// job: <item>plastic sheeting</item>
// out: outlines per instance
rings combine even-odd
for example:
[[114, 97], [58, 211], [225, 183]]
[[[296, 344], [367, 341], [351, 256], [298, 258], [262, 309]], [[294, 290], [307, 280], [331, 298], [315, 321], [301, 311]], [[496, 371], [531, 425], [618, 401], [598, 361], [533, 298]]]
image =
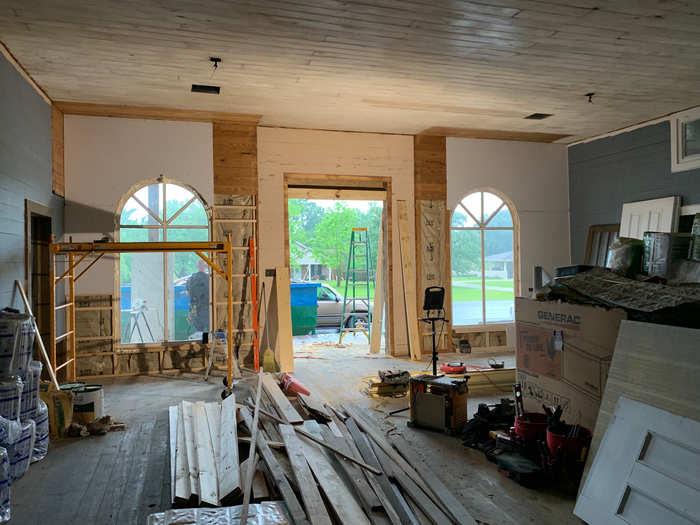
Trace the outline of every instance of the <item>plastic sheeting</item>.
[[[147, 525], [239, 525], [241, 505], [223, 508], [206, 508], [173, 510], [152, 514], [148, 518]], [[291, 520], [287, 515], [282, 502], [264, 502], [249, 505], [246, 525], [293, 525]]]
[[4, 523], [10, 520], [11, 516], [10, 493], [10, 486], [11, 482], [10, 477], [10, 468], [8, 452], [5, 448], [0, 448], [0, 523]]
[[21, 396], [23, 389], [23, 381], [18, 377], [16, 378], [0, 381], [0, 416], [13, 420], [19, 420], [21, 404]]
[[0, 446], [6, 447], [7, 445], [14, 444], [21, 436], [22, 428], [19, 422], [15, 420], [11, 420], [0, 416]]
[[39, 400], [39, 405], [36, 411], [36, 416], [35, 420], [36, 428], [36, 435], [31, 459], [31, 463], [44, 459], [47, 454], [49, 445], [49, 421], [48, 408], [46, 404], [43, 400]]
[[32, 420], [22, 423], [22, 432], [19, 440], [7, 448], [10, 464], [10, 474], [12, 482], [22, 477], [29, 467], [34, 447], [36, 426], [34, 420]]

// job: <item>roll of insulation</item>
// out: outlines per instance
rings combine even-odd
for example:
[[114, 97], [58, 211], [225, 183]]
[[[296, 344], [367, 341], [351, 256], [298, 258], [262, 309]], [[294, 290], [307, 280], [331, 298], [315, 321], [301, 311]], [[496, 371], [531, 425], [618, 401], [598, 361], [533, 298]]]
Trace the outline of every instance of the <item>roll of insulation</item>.
[[23, 388], [23, 383], [20, 377], [15, 377], [17, 378], [0, 381], [0, 416], [13, 420], [19, 420], [21, 404], [21, 396]]
[[24, 384], [21, 397], [21, 403], [20, 420], [36, 419], [36, 412], [39, 400], [39, 390], [40, 378], [42, 370], [42, 364], [38, 361], [31, 361], [22, 378]]
[[11, 518], [10, 489], [11, 480], [10, 477], [10, 471], [9, 456], [7, 450], [4, 448], [0, 447], [0, 523], [8, 522]]
[[33, 463], [41, 460], [45, 458], [47, 454], [49, 445], [49, 421], [48, 408], [46, 404], [43, 400], [40, 400], [35, 421], [36, 427], [36, 434], [31, 461]]
[[28, 370], [32, 361], [35, 334], [32, 321], [30, 316], [26, 315], [21, 324], [21, 337], [18, 349], [18, 359], [17, 374], [23, 377]]
[[0, 311], [0, 379], [8, 379], [17, 375], [19, 363], [19, 357], [22, 335], [22, 324], [26, 316], [12, 312]]
[[15, 443], [7, 447], [10, 464], [10, 475], [12, 482], [22, 477], [29, 467], [34, 447], [36, 426], [34, 420], [30, 420], [22, 423], [22, 432], [19, 440]]

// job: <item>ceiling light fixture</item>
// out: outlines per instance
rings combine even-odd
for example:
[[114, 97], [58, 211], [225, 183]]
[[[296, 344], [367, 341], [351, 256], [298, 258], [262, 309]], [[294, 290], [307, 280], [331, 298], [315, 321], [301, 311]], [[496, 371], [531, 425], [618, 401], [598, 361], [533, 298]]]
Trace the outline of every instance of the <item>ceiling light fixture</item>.
[[195, 93], [216, 94], [216, 95], [220, 94], [220, 90], [221, 90], [220, 86], [210, 85], [192, 84], [191, 89], [192, 92]]
[[542, 113], [534, 113], [524, 117], [524, 119], [535, 120], [542, 120], [548, 118], [552, 116], [552, 114]]

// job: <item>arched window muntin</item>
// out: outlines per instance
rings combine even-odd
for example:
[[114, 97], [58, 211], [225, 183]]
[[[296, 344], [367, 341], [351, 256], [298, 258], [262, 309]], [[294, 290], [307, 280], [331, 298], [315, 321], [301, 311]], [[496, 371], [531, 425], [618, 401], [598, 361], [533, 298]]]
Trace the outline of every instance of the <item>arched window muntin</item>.
[[493, 188], [476, 188], [459, 201], [452, 213], [450, 231], [452, 279], [452, 316], [454, 325], [481, 325], [514, 322], [514, 296], [519, 288], [518, 217], [515, 207], [508, 197]]
[[[120, 298], [121, 343], [126, 344], [157, 343], [191, 339], [197, 335], [194, 324], [202, 325], [204, 321], [195, 324], [193, 317], [193, 304], [187, 286], [190, 277], [199, 271], [198, 267], [199, 257], [194, 252], [156, 252], [152, 253], [121, 253], [119, 259], [118, 293]], [[121, 242], [151, 242], [206, 241], [210, 240], [210, 222], [211, 212], [202, 196], [192, 187], [177, 181], [161, 177], [156, 180], [145, 181], [131, 187], [121, 200], [115, 218], [115, 239]], [[200, 308], [201, 316], [206, 316], [206, 325], [210, 324], [211, 303], [209, 289], [206, 293], [206, 313], [204, 307]]]

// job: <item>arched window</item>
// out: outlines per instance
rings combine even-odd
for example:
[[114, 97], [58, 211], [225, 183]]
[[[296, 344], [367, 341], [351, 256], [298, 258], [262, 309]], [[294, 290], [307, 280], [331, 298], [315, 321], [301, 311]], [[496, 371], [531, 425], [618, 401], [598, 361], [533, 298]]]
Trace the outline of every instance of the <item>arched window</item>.
[[[208, 330], [210, 317], [210, 278], [207, 265], [194, 253], [158, 253], [121, 253], [120, 258], [121, 335], [122, 343], [141, 343], [184, 340], [202, 337], [199, 332]], [[120, 242], [209, 241], [209, 221], [205, 205], [194, 191], [178, 184], [158, 182], [142, 186], [125, 196], [119, 215], [118, 232]]]
[[515, 240], [517, 233], [517, 218], [514, 207], [508, 204], [507, 199], [490, 190], [472, 192], [462, 199], [453, 212], [450, 226], [451, 249], [453, 325], [472, 325], [514, 321], [514, 299], [518, 267], [518, 257]]

